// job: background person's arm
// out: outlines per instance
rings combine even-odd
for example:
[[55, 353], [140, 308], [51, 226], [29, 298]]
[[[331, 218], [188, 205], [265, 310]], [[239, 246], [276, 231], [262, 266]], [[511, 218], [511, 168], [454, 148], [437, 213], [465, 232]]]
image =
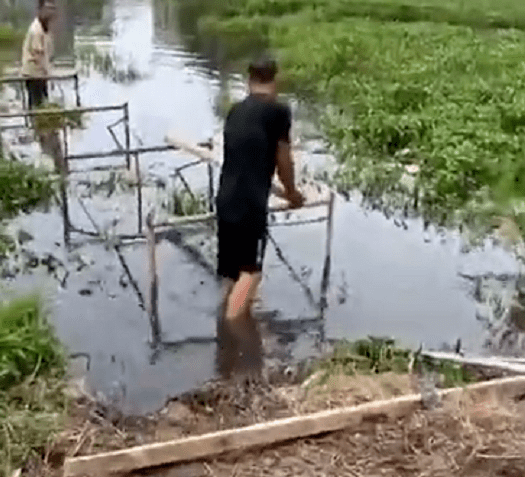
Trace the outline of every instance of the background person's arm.
[[29, 33], [31, 36], [29, 40], [29, 50], [32, 55], [39, 56], [43, 56], [45, 53], [45, 39], [43, 35], [38, 35], [33, 31]]

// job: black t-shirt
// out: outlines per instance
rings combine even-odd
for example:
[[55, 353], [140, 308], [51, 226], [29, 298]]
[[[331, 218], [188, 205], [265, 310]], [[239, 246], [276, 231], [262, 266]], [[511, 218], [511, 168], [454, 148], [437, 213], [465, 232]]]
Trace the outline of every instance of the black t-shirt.
[[219, 219], [231, 223], [242, 223], [256, 227], [266, 224], [268, 201], [271, 184], [276, 165], [277, 143], [282, 140], [290, 142], [291, 112], [289, 107], [279, 103], [267, 101], [263, 97], [252, 94], [242, 101], [233, 106], [228, 115], [224, 130], [224, 157], [217, 200], [217, 211]]

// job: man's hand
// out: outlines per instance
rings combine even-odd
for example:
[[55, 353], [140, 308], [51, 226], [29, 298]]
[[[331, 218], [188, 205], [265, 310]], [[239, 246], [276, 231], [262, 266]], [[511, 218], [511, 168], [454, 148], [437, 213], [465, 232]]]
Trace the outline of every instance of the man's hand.
[[293, 191], [287, 192], [285, 197], [289, 204], [291, 208], [299, 208], [303, 206], [305, 201], [305, 199], [303, 195], [299, 190], [295, 189]]

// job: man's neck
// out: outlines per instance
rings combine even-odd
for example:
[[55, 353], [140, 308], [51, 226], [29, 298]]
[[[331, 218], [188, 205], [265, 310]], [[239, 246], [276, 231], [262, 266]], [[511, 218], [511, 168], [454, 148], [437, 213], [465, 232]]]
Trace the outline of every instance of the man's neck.
[[250, 87], [250, 91], [249, 89], [250, 95], [252, 95], [262, 97], [266, 100], [271, 101], [275, 100], [275, 96], [272, 88], [264, 84], [251, 84]]
[[48, 31], [48, 21], [39, 17], [38, 18], [38, 19], [40, 23], [41, 24], [44, 31], [46, 34]]

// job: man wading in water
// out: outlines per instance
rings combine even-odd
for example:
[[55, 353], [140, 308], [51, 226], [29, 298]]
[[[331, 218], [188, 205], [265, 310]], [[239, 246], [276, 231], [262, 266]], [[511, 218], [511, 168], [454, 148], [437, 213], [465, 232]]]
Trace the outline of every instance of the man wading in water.
[[25, 38], [22, 51], [22, 76], [27, 77], [26, 83], [26, 87], [28, 94], [28, 100], [29, 110], [41, 106], [48, 97], [47, 80], [43, 78], [50, 75], [50, 64], [53, 48], [53, 44], [49, 29], [52, 20], [55, 14], [55, 2], [48, 0], [38, 0], [38, 12], [37, 16], [30, 26]]
[[222, 318], [223, 331], [230, 337], [229, 343], [219, 339], [219, 346], [223, 348], [223, 362], [218, 364], [222, 373], [228, 375], [232, 372], [241, 349], [253, 337], [254, 323], [251, 308], [261, 278], [262, 266], [266, 243], [268, 201], [272, 184], [272, 178], [276, 169], [284, 190], [278, 194], [287, 199], [291, 207], [297, 208], [303, 206], [304, 198], [295, 186], [294, 171], [290, 142], [291, 114], [289, 107], [278, 103], [276, 83], [277, 66], [274, 61], [266, 58], [252, 63], [249, 68], [249, 95], [241, 102], [233, 106], [227, 117], [224, 129], [224, 156], [217, 199], [218, 231], [218, 272], [225, 284]]

